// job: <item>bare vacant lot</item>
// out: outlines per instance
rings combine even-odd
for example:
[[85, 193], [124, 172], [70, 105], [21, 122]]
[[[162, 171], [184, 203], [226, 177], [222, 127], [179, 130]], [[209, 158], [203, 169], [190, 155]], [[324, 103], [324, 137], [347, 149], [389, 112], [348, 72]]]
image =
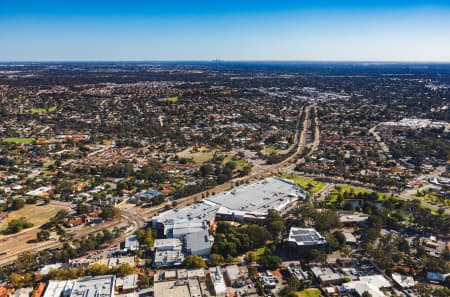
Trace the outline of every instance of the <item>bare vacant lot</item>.
[[[33, 224], [33, 228], [38, 228], [44, 224], [60, 210], [65, 207], [54, 205], [49, 204], [47, 205], [43, 204], [39, 204], [33, 205], [26, 204], [23, 208], [16, 211], [10, 212], [7, 217], [0, 222], [0, 231], [5, 230], [9, 222], [13, 220], [21, 217], [25, 217], [27, 221], [31, 222]], [[0, 235], [1, 240], [5, 235]]]

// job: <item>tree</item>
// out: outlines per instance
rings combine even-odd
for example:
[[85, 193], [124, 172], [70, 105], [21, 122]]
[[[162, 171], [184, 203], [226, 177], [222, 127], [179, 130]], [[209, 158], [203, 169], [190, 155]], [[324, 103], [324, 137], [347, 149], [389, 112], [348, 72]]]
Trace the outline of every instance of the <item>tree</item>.
[[209, 260], [209, 261], [212, 266], [215, 266], [219, 265], [224, 262], [224, 257], [221, 255], [213, 253], [211, 253]]
[[339, 228], [341, 225], [340, 221], [339, 216], [336, 212], [332, 210], [327, 209], [322, 211], [317, 211], [314, 216], [314, 220], [316, 228], [319, 231], [328, 231], [332, 229]]
[[13, 210], [17, 210], [23, 208], [25, 204], [24, 200], [19, 198], [15, 198], [17, 199], [13, 199], [11, 205], [11, 209]]
[[108, 265], [101, 264], [97, 263], [93, 263], [95, 264], [92, 264], [87, 268], [86, 273], [87, 275], [94, 276], [105, 275], [111, 273], [111, 271]]
[[246, 260], [249, 264], [250, 263], [256, 262], [257, 258], [257, 254], [254, 252], [248, 252], [246, 255]]
[[12, 234], [17, 233], [23, 230], [24, 229], [29, 228], [33, 226], [33, 224], [27, 221], [25, 217], [20, 217], [19, 219], [15, 219], [10, 221], [5, 231], [6, 234]]
[[267, 269], [274, 270], [281, 266], [282, 262], [282, 259], [279, 257], [271, 254], [273, 253], [268, 249], [267, 248], [263, 255], [259, 257], [258, 262], [259, 266], [264, 269]]
[[286, 286], [280, 291], [279, 295], [282, 297], [293, 297], [297, 296], [296, 291], [300, 291], [302, 290], [304, 286], [303, 282], [297, 279], [298, 278], [290, 277], [287, 282], [287, 286]]
[[36, 255], [30, 252], [24, 252], [20, 254], [19, 255], [15, 263], [16, 269], [15, 271], [19, 273], [23, 273], [35, 270], [38, 266]]
[[66, 209], [62, 209], [58, 211], [54, 217], [55, 220], [59, 223], [60, 223], [66, 219], [69, 214], [69, 211]]
[[13, 272], [8, 276], [8, 281], [14, 288], [18, 288], [22, 287], [23, 283], [23, 276], [17, 273]]
[[369, 292], [365, 291], [362, 295], [361, 297], [372, 297], [372, 296]]
[[145, 274], [140, 276], [139, 284], [140, 288], [146, 288], [150, 285], [150, 281], [147, 275], [146, 276]]
[[327, 259], [327, 255], [319, 250], [315, 249], [310, 252], [311, 259], [316, 262], [325, 263]]
[[327, 233], [325, 236], [325, 237], [329, 251], [329, 253], [338, 249], [340, 245], [338, 240], [331, 234]]
[[145, 229], [139, 229], [136, 233], [137, 239], [140, 244], [145, 245], [148, 247], [150, 247], [152, 246], [154, 241], [153, 238], [152, 230], [149, 228]]
[[186, 267], [192, 269], [199, 268], [206, 268], [207, 266], [205, 261], [202, 257], [194, 255], [190, 255], [186, 258], [185, 263]]
[[122, 276], [132, 274], [134, 271], [134, 267], [127, 263], [124, 263], [117, 267], [116, 267], [115, 271], [117, 275]]
[[102, 208], [101, 216], [104, 220], [108, 220], [120, 217], [120, 210], [112, 206], [104, 206], [106, 207]]
[[42, 230], [37, 233], [37, 240], [40, 241], [45, 241], [49, 239], [50, 237], [50, 232], [46, 230]]
[[450, 276], [447, 276], [444, 282], [443, 283], [444, 286], [446, 286], [446, 288], [450, 289]]
[[345, 245], [346, 241], [345, 235], [340, 231], [337, 231], [333, 232], [333, 235], [339, 243], [339, 247], [343, 247]]
[[273, 209], [269, 209], [268, 211], [267, 222], [267, 229], [272, 235], [274, 239], [278, 239], [286, 229], [286, 228], [285, 224], [280, 215], [279, 212]]

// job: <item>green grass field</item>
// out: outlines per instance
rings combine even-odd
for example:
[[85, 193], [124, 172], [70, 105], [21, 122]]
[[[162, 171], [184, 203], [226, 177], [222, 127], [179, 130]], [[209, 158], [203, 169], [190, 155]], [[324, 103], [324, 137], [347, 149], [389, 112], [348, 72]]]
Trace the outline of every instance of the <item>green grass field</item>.
[[236, 166], [236, 170], [239, 170], [243, 168], [247, 163], [245, 160], [241, 159], [233, 159], [233, 156], [231, 155], [227, 155], [222, 162], [223, 165], [231, 161], [232, 162], [234, 162]]
[[53, 107], [49, 107], [48, 110], [44, 108], [33, 108], [25, 111], [25, 113], [38, 114], [42, 113], [53, 112], [57, 110], [57, 107], [55, 106], [51, 106]]
[[361, 188], [345, 185], [337, 185], [335, 189], [330, 193], [328, 197], [328, 201], [329, 203], [333, 203], [336, 202], [338, 194], [338, 193], [351, 192], [356, 193], [354, 194], [363, 193], [370, 193], [373, 191], [366, 189]]
[[320, 290], [316, 288], [309, 288], [298, 292], [296, 292], [296, 295], [299, 297], [319, 297], [323, 296]]
[[167, 97], [166, 100], [167, 102], [176, 103], [178, 101], [178, 97], [176, 96], [174, 97]]
[[259, 248], [254, 251], [257, 257], [259, 257], [263, 255], [266, 249], [266, 247], [263, 247]]
[[434, 192], [430, 192], [432, 193], [420, 193], [419, 195], [415, 194], [414, 194], [411, 196], [420, 200], [428, 202], [435, 205], [439, 207], [445, 208], [449, 208], [450, 206], [450, 200], [448, 199], [439, 198], [438, 194]]
[[326, 183], [309, 178], [302, 177], [298, 176], [281, 176], [284, 178], [294, 181], [296, 184], [312, 193], [317, 193], [321, 190], [326, 186]]
[[342, 193], [345, 192], [352, 192], [356, 194], [361, 193], [371, 193], [372, 191], [372, 190], [356, 187], [345, 185], [337, 185], [336, 188], [336, 190]]
[[20, 137], [14, 137], [12, 138], [5, 138], [2, 140], [3, 142], [12, 143], [19, 143], [30, 144], [34, 142], [35, 140], [35, 138], [31, 137], [30, 138]]
[[269, 146], [267, 147], [262, 150], [262, 153], [267, 154], [278, 154], [282, 152], [282, 150], [271, 146]]

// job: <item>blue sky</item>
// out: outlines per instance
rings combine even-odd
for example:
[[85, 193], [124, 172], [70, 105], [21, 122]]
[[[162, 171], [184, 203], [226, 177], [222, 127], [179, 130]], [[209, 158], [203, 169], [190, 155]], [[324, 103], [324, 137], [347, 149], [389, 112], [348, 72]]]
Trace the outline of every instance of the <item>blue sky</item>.
[[124, 1], [66, 0], [0, 0], [0, 61], [119, 60], [208, 60], [212, 59], [235, 60], [285, 60], [404, 61], [450, 61], [450, 1], [391, 0], [329, 1], [316, 0], [278, 1], [213, 0], [207, 1], [146, 1], [128, 0]]

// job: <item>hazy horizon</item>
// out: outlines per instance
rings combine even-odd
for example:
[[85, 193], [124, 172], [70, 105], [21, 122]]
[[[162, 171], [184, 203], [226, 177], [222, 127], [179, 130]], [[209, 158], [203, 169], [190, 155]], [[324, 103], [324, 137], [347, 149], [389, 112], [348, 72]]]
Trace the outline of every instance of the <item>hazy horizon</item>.
[[435, 63], [450, 62], [450, 39], [446, 38], [450, 24], [450, 2], [437, 0], [347, 1], [278, 1], [182, 1], [178, 0], [166, 1], [91, 1], [63, 2], [52, 0], [35, 1], [17, 0], [5, 0], [0, 2], [0, 62], [50, 62], [167, 61], [210, 61], [216, 59], [226, 61], [321, 62], [386, 62]]

